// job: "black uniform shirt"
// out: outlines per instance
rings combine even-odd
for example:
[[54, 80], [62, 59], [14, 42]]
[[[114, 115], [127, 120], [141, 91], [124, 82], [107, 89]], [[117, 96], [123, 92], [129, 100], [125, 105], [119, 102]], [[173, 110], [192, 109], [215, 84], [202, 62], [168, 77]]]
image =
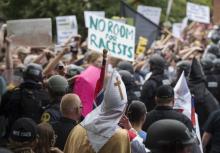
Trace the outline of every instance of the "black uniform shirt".
[[214, 111], [209, 117], [204, 127], [204, 131], [210, 133], [212, 136], [212, 140], [211, 149], [210, 153], [215, 153], [220, 152], [220, 110], [216, 110], [218, 111]]
[[169, 106], [156, 106], [154, 110], [153, 110], [148, 113], [147, 112], [145, 123], [143, 127], [143, 130], [147, 131], [147, 129], [148, 129], [150, 125], [159, 120], [164, 119], [172, 119], [177, 120], [181, 122], [188, 127], [188, 128], [191, 132], [193, 129], [192, 123], [191, 123], [190, 119], [186, 117], [186, 116], [179, 112], [178, 112], [171, 107]]
[[54, 123], [52, 123], [53, 128], [57, 137], [55, 146], [62, 150], [63, 150], [68, 136], [71, 130], [75, 127], [76, 123], [76, 121], [63, 117], [61, 117], [60, 120]]

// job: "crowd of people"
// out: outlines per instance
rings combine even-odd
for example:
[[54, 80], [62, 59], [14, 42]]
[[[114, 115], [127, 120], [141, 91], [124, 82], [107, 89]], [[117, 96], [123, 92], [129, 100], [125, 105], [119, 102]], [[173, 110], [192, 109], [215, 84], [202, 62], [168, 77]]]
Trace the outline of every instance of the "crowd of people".
[[[157, 153], [220, 153], [219, 109], [220, 97], [219, 91], [220, 87], [220, 27], [201, 23], [191, 22], [184, 30], [180, 38], [174, 38], [169, 31], [169, 27], [164, 27], [159, 38], [147, 49], [141, 54], [136, 54], [134, 62], [130, 62], [102, 54], [87, 48], [87, 42], [79, 35], [70, 37], [62, 46], [59, 51], [55, 53], [54, 48], [39, 48], [28, 46], [13, 46], [13, 37], [7, 35], [7, 24], [2, 24], [0, 32], [0, 94], [1, 98], [0, 107], [0, 153], [7, 153], [96, 153], [144, 153], [148, 152]], [[195, 102], [195, 110], [198, 115], [198, 119], [202, 141], [197, 139], [192, 121], [182, 113], [174, 109], [174, 87], [183, 71], [187, 80], [188, 86]], [[99, 90], [101, 95], [95, 94], [97, 85], [103, 73], [105, 74], [103, 80], [103, 90]], [[97, 96], [101, 97], [101, 102], [97, 103]], [[199, 147], [202, 143], [203, 150]]]

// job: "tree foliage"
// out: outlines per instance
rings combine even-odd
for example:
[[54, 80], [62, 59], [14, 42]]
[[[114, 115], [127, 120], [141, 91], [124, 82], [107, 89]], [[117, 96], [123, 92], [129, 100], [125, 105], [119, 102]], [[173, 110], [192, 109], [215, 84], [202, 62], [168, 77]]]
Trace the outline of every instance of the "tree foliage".
[[[80, 34], [81, 32], [85, 37], [86, 33], [84, 27], [84, 16], [83, 12], [86, 10], [103, 10], [106, 12], [106, 16], [109, 17], [115, 16], [119, 16], [120, 8], [120, 0], [0, 0], [0, 17], [7, 19], [5, 20], [16, 19], [39, 18], [49, 17], [53, 19], [53, 27], [55, 27], [55, 23], [54, 19], [56, 16], [69, 15], [76, 15], [78, 21]], [[140, 4], [152, 6], [161, 7], [163, 12], [162, 13], [161, 21], [164, 21], [165, 17], [167, 4], [167, 0], [125, 0], [135, 9]], [[186, 0], [174, 0], [174, 2], [169, 19], [172, 22], [180, 21], [185, 16], [186, 4]], [[208, 5], [211, 6], [211, 0], [187, 0], [195, 3]], [[55, 32], [55, 29], [52, 30]]]

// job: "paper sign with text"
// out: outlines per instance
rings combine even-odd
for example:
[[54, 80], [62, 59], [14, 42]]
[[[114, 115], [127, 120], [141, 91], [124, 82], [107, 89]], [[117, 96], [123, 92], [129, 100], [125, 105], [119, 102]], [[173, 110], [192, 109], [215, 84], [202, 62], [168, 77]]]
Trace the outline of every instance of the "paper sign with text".
[[160, 21], [160, 18], [162, 9], [158, 7], [154, 7], [148, 6], [140, 5], [137, 7], [137, 11], [148, 19], [152, 21], [154, 23], [158, 25]]
[[58, 44], [62, 44], [64, 42], [72, 35], [77, 35], [78, 33], [78, 28], [77, 23], [76, 16], [59, 16], [57, 17], [56, 18], [57, 35], [57, 42]]
[[208, 6], [200, 5], [188, 2], [187, 3], [187, 18], [194, 21], [208, 24], [209, 22], [210, 24], [210, 10]]
[[101, 54], [104, 48], [108, 50], [111, 56], [119, 58], [130, 61], [134, 61], [135, 43], [135, 27], [131, 26], [118, 22], [108, 19], [96, 16], [90, 16], [89, 19], [89, 24], [88, 29], [89, 27], [88, 36], [88, 48], [92, 50], [101, 52]]
[[84, 11], [84, 15], [85, 25], [88, 29], [89, 21], [89, 16], [96, 16], [103, 17], [104, 19], [105, 15], [105, 12], [103, 11]]
[[52, 45], [52, 26], [51, 19], [49, 18], [43, 18], [41, 19], [29, 19], [15, 20], [11, 20], [7, 21], [7, 28], [8, 34], [9, 36], [13, 35], [12, 39], [13, 45], [18, 45], [34, 47], [47, 47], [51, 45]]

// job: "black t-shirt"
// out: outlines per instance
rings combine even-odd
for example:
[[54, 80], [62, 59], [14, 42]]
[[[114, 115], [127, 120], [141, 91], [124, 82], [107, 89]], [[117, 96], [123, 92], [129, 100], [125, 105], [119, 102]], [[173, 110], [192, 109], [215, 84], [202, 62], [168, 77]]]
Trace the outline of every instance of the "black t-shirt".
[[211, 150], [210, 153], [220, 153], [220, 110], [216, 110], [218, 111], [213, 112], [209, 117], [204, 127], [204, 131], [208, 133], [212, 134]]
[[53, 128], [57, 136], [56, 142], [55, 146], [62, 150], [63, 150], [67, 139], [69, 134], [71, 131], [76, 125], [76, 121], [66, 118], [62, 117], [61, 116], [60, 120], [54, 123], [52, 123]]
[[145, 122], [143, 128], [143, 130], [147, 131], [147, 129], [148, 129], [150, 125], [159, 120], [166, 119], [172, 119], [177, 120], [181, 122], [188, 127], [188, 128], [191, 132], [193, 130], [193, 126], [191, 120], [186, 116], [183, 114], [179, 112], [178, 112], [171, 107], [169, 106], [156, 106], [154, 110], [153, 110], [148, 113], [147, 113]]

